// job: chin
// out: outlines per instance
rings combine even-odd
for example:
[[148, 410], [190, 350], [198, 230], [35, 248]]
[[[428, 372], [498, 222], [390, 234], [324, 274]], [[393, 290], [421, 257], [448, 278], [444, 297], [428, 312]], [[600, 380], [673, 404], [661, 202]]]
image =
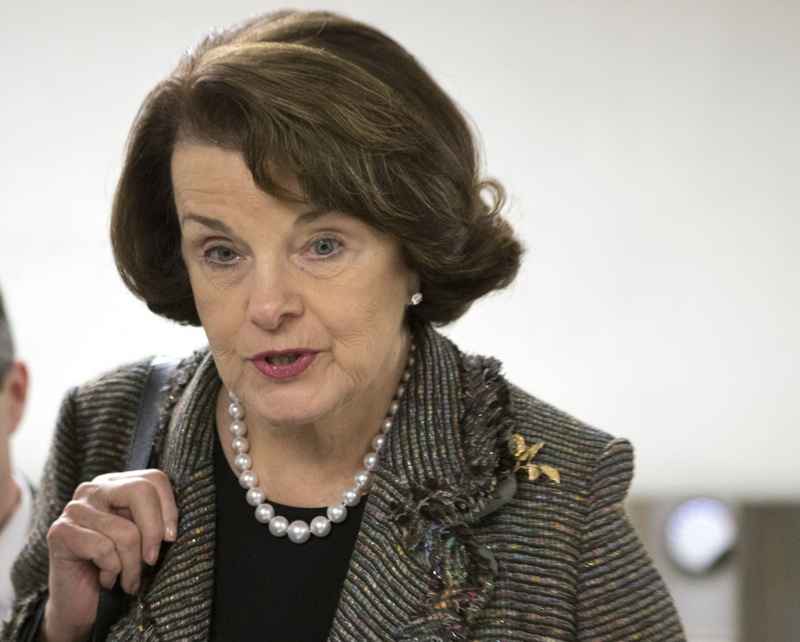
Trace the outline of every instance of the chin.
[[266, 397], [263, 409], [251, 405], [251, 412], [259, 414], [265, 422], [273, 426], [303, 426], [323, 419], [332, 413], [312, 407], [307, 399], [299, 399], [291, 401], [283, 400], [271, 403]]
[[335, 396], [334, 392], [325, 386], [313, 385], [317, 382], [297, 382], [275, 386], [272, 382], [266, 388], [258, 385], [252, 390], [252, 395], [245, 399], [245, 403], [251, 412], [259, 415], [267, 424], [277, 426], [298, 426], [322, 421], [335, 416], [345, 406], [344, 399]]

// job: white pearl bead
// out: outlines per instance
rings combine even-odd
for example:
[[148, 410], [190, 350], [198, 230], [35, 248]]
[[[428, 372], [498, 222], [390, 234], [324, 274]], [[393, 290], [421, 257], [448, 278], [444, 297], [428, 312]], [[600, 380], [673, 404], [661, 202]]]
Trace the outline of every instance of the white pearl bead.
[[355, 475], [354, 480], [356, 487], [363, 493], [370, 489], [374, 481], [374, 475], [367, 471], [361, 471]]
[[371, 452], [364, 456], [363, 462], [365, 467], [367, 471], [374, 471], [378, 466], [379, 458], [376, 452]]
[[269, 529], [272, 534], [277, 537], [282, 537], [286, 535], [288, 531], [289, 525], [287, 518], [280, 516], [275, 516], [270, 520], [269, 525]]
[[271, 520], [275, 517], [275, 513], [274, 508], [271, 504], [266, 503], [262, 503], [256, 507], [255, 514], [256, 520], [260, 522], [260, 523], [269, 524]]
[[291, 523], [288, 528], [288, 537], [293, 543], [300, 544], [304, 543], [310, 538], [311, 532], [310, 528], [307, 523], [301, 520], [296, 520]]
[[406, 391], [405, 382], [410, 380], [410, 368], [414, 365], [416, 345], [412, 342], [410, 348], [407, 367], [397, 388], [395, 396], [380, 427], [381, 432], [374, 436], [371, 443], [373, 451], [366, 454], [363, 461], [366, 468], [355, 475], [355, 487], [345, 490], [342, 495], [342, 503], [331, 504], [326, 511], [328, 517], [320, 515], [312, 520], [310, 525], [302, 520], [297, 520], [289, 524], [287, 517], [276, 515], [273, 505], [267, 503], [264, 491], [257, 487], [259, 477], [251, 469], [253, 460], [248, 454], [250, 444], [246, 438], [247, 428], [244, 422], [245, 408], [232, 391], [227, 391], [231, 402], [228, 407], [228, 412], [232, 420], [229, 429], [234, 438], [230, 444], [235, 453], [234, 466], [240, 471], [239, 482], [242, 487], [247, 489], [246, 498], [249, 504], [255, 507], [255, 519], [261, 523], [267, 523], [270, 533], [278, 538], [288, 535], [292, 542], [300, 544], [306, 542], [312, 534], [317, 537], [325, 537], [330, 533], [333, 523], [340, 523], [346, 520], [348, 507], [352, 508], [358, 505], [362, 496], [370, 490], [375, 480], [374, 472], [379, 466], [379, 453], [386, 443], [386, 434], [392, 429], [393, 417], [397, 414], [400, 405], [399, 401]]
[[310, 532], [317, 537], [325, 537], [331, 532], [331, 522], [327, 517], [320, 515], [313, 519], [310, 525]]
[[265, 494], [263, 490], [257, 487], [253, 487], [248, 490], [246, 494], [247, 501], [251, 506], [256, 507], [263, 503], [265, 500]]
[[361, 497], [361, 493], [356, 488], [352, 488], [347, 490], [343, 492], [343, 504], [348, 507], [355, 507], [360, 501]]
[[347, 516], [347, 508], [343, 504], [337, 503], [329, 506], [327, 510], [327, 516], [330, 521], [334, 523], [340, 523], [344, 521]]
[[257, 485], [258, 481], [257, 474], [250, 470], [246, 470], [240, 475], [239, 480], [240, 485], [245, 489], [249, 489]]
[[243, 421], [238, 420], [234, 420], [229, 427], [230, 433], [236, 437], [244, 436], [247, 432], [246, 426]]
[[252, 459], [247, 453], [241, 453], [236, 455], [234, 459], [234, 464], [237, 470], [243, 472], [249, 470], [252, 466]]
[[228, 410], [229, 414], [233, 419], [238, 420], [244, 418], [244, 409], [242, 405], [237, 402], [234, 402], [229, 405]]

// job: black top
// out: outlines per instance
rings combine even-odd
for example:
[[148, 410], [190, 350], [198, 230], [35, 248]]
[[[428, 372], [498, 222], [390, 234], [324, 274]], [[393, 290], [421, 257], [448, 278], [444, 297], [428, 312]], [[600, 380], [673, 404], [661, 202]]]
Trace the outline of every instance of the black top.
[[[214, 457], [217, 512], [211, 640], [245, 642], [249, 640], [321, 642], [327, 640], [359, 528], [366, 497], [356, 507], [348, 509], [348, 517], [343, 523], [333, 524], [329, 536], [322, 538], [313, 536], [304, 544], [294, 544], [287, 537], [277, 538], [270, 533], [267, 525], [257, 521], [234, 472], [228, 464], [218, 438], [215, 442]], [[315, 509], [288, 507], [270, 502], [278, 513], [290, 521], [301, 519], [309, 523], [316, 516], [325, 514], [326, 508]]]

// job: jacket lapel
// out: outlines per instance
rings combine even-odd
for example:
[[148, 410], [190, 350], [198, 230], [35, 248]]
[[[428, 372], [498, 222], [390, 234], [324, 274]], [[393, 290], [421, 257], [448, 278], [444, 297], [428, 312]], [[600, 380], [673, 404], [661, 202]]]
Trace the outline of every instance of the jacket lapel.
[[479, 519], [506, 502], [514, 492], [513, 462], [506, 444], [510, 430], [505, 421], [506, 404], [496, 362], [466, 364], [454, 346], [426, 325], [416, 330], [417, 359], [392, 431], [388, 436], [376, 481], [370, 494], [329, 640], [339, 642], [356, 639], [383, 640], [461, 639], [489, 596], [495, 568], [492, 555], [473, 538], [473, 529]]
[[[182, 393], [175, 389], [169, 398], [177, 400], [164, 440], [159, 465], [172, 481], [179, 514], [178, 536], [174, 544], [166, 546], [161, 565], [142, 601], [143, 617], [151, 623], [159, 640], [207, 639], [210, 628], [213, 576], [216, 509], [213, 465], [214, 413], [219, 381], [210, 353], [203, 360]], [[180, 379], [176, 386], [182, 387]]]

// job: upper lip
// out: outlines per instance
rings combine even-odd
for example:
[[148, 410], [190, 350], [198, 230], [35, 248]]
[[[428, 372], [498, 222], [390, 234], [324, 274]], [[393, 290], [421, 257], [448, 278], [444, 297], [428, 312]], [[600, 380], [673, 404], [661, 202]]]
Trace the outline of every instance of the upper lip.
[[271, 356], [276, 356], [290, 354], [299, 354], [297, 355], [313, 354], [318, 351], [308, 348], [290, 348], [288, 349], [264, 351], [256, 354], [251, 358], [255, 360], [264, 359]]

